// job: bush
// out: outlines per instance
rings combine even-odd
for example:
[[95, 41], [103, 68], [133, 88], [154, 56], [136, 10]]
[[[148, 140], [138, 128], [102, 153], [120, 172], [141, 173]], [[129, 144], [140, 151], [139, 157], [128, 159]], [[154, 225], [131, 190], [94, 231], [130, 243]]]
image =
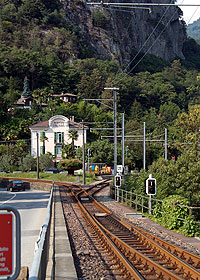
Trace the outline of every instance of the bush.
[[13, 157], [10, 155], [5, 154], [5, 156], [4, 154], [1, 158], [0, 156], [0, 169], [2, 169], [11, 170], [13, 166], [14, 160], [13, 162]]
[[58, 168], [63, 170], [67, 170], [69, 174], [75, 175], [74, 174], [74, 170], [77, 170], [81, 168], [82, 166], [82, 164], [80, 160], [76, 159], [63, 159], [65, 160], [61, 160], [58, 164]]
[[28, 155], [22, 159], [22, 162], [20, 168], [23, 172], [31, 171], [32, 170], [36, 170], [36, 160], [33, 156], [29, 155]]
[[181, 233], [182, 231], [184, 235], [189, 236], [200, 236], [200, 224], [197, 224], [194, 218], [194, 216], [188, 216], [185, 220], [183, 224], [183, 227], [181, 229]]
[[104, 28], [104, 29], [106, 28], [108, 24], [110, 19], [109, 20], [109, 16], [108, 13], [102, 12], [97, 10], [97, 11], [94, 12], [92, 18], [93, 16], [93, 22], [94, 26]]
[[40, 156], [39, 159], [39, 168], [40, 170], [44, 170], [44, 169], [49, 167], [52, 166], [52, 160], [53, 156], [50, 154], [44, 154]]
[[188, 209], [185, 207], [181, 207], [178, 205], [183, 205], [185, 206], [189, 204], [188, 200], [187, 199], [177, 195], [172, 195], [163, 200], [162, 207], [162, 214], [161, 221], [164, 226], [166, 226], [170, 229], [178, 229], [182, 226], [184, 221], [183, 221], [188, 215]]

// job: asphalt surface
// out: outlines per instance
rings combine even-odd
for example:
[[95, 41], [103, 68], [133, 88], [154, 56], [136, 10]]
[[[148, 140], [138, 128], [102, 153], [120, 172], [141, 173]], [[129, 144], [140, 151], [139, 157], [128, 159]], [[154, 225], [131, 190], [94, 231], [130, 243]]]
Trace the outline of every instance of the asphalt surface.
[[0, 189], [0, 206], [3, 205], [3, 206], [10, 205], [14, 207], [19, 211], [21, 219], [21, 266], [28, 266], [30, 271], [32, 264], [34, 256], [34, 251], [36, 247], [36, 243], [39, 237], [40, 230], [45, 221], [47, 212], [47, 207], [50, 194], [49, 192], [41, 191], [33, 191], [27, 190], [24, 192], [10, 192]]

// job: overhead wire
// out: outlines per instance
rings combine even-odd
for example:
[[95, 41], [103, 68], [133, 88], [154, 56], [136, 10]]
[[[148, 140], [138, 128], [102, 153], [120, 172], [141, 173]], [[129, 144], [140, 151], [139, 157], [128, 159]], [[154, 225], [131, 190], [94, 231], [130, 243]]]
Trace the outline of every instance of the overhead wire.
[[192, 15], [189, 20], [186, 24], [188, 25], [196, 13], [199, 8], [200, 7], [197, 7]]
[[[174, 16], [177, 11], [172, 15], [172, 16], [166, 25], [155, 40], [145, 53], [141, 58], [129, 71], [130, 72], [128, 72], [123, 75], [127, 75], [131, 73], [138, 65], [148, 53], [155, 44], [160, 37], [166, 29], [170, 22], [171, 22], [171, 18], [172, 20]], [[190, 19], [191, 20], [195, 14], [199, 7], [198, 6]], [[124, 77], [123, 78], [117, 81], [117, 82], [121, 81]], [[185, 1], [183, 0], [181, 4]]]
[[[158, 27], [166, 14], [168, 11], [170, 7], [171, 6], [168, 6], [165, 11], [164, 13], [156, 25], [153, 30], [148, 37], [141, 47], [133, 58], [128, 64], [123, 71], [124, 72], [126, 71], [131, 64], [138, 56], [141, 52], [142, 50], [151, 38]], [[117, 79], [115, 79], [110, 83], [114, 84], [115, 82], [115, 84], [122, 80], [126, 75], [129, 75], [127, 74], [131, 72], [130, 71], [127, 73], [123, 73], [120, 75], [124, 75], [124, 77], [123, 77], [116, 82], [114, 81]], [[173, 15], [174, 17], [175, 12]], [[170, 1], [173, 2], [173, 0]]]

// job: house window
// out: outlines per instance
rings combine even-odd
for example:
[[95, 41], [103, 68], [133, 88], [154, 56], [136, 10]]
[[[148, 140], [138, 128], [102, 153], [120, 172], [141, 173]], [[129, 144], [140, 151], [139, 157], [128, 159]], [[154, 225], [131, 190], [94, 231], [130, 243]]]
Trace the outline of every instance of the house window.
[[57, 155], [61, 155], [62, 153], [62, 146], [56, 146], [56, 153]]
[[60, 146], [56, 145], [54, 148], [55, 152], [55, 156], [61, 158], [62, 152], [62, 146]]
[[58, 132], [57, 135], [57, 143], [62, 143], [62, 133]]
[[55, 132], [54, 135], [54, 143], [64, 143], [64, 132]]

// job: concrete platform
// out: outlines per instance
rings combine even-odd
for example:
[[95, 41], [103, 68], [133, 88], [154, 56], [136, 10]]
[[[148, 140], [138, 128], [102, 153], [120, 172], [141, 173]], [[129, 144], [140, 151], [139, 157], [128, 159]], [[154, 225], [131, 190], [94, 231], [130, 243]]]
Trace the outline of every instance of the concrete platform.
[[54, 279], [58, 280], [63, 279], [70, 280], [74, 280], [78, 279], [75, 267], [71, 249], [69, 241], [69, 239], [65, 222], [64, 215], [61, 202], [59, 190], [59, 187], [55, 187], [54, 200], [55, 209], [54, 224], [54, 267], [55, 265], [54, 271], [54, 275], [55, 275]]

